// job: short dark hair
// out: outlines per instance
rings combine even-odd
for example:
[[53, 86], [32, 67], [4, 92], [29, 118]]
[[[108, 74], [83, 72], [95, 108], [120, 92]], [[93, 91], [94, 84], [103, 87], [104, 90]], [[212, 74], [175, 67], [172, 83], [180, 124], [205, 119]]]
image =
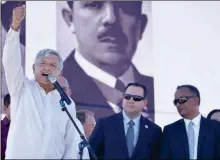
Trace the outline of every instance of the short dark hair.
[[76, 113], [77, 120], [78, 118], [79, 120], [83, 125], [85, 123], [86, 119], [88, 116], [89, 115], [94, 116], [94, 113], [88, 110], [78, 110]]
[[125, 91], [123, 92], [126, 92], [127, 88], [131, 86], [140, 87], [142, 88], [144, 93], [143, 97], [146, 98], [147, 98], [148, 94], [148, 90], [147, 89], [144, 85], [137, 83], [130, 83], [125, 87]]
[[75, 1], [67, 1], [68, 6], [72, 9], [73, 7], [73, 2]]
[[195, 97], [196, 95], [199, 99], [199, 105], [201, 101], [200, 94], [199, 90], [194, 86], [192, 85], [187, 85], [189, 84], [185, 85], [182, 85], [177, 87], [177, 89], [180, 89], [185, 88], [189, 89], [192, 94], [194, 94]]
[[10, 105], [11, 101], [11, 99], [10, 94], [6, 94], [4, 97], [4, 102], [3, 102], [6, 107], [8, 107]]
[[220, 109], [215, 109], [211, 111], [210, 112], [207, 117], [207, 119], [211, 119], [212, 115], [216, 113], [220, 112]]

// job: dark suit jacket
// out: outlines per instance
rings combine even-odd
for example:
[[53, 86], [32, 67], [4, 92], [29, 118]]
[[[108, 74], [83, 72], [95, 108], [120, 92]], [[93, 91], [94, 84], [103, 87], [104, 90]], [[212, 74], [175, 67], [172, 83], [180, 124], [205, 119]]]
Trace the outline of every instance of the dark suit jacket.
[[[95, 113], [95, 119], [108, 116], [113, 114], [114, 112], [107, 102], [105, 97], [91, 77], [88, 76], [84, 71], [78, 64], [75, 59], [74, 56], [75, 51], [73, 51], [67, 58], [64, 62], [63, 75], [68, 81], [70, 85], [72, 93], [71, 99], [72, 98], [73, 99], [77, 106], [76, 110], [81, 109], [86, 109], [90, 110]], [[140, 83], [144, 85], [148, 88], [148, 102], [149, 100], [148, 109], [149, 113], [152, 119], [154, 120], [154, 89], [153, 78], [151, 77], [141, 75], [136, 69], [135, 73], [136, 77], [135, 75], [136, 82]]]
[[[99, 159], [129, 159], [124, 129], [123, 116], [122, 112], [119, 113], [102, 119], [100, 119], [97, 123], [94, 130], [89, 139], [89, 143]], [[140, 125], [139, 134], [136, 146], [133, 152], [131, 159], [158, 159], [159, 157], [160, 143], [162, 132], [161, 128], [152, 122], [142, 116], [141, 115], [140, 121]]]
[[[181, 119], [172, 124], [165, 126], [163, 131], [163, 135], [161, 147], [161, 158], [164, 159], [189, 159], [189, 147], [188, 142], [187, 133], [184, 121], [185, 120]], [[220, 123], [216, 121], [207, 119], [203, 117], [201, 118], [198, 144], [197, 159], [204, 159], [208, 160], [215, 159], [220, 159]]]

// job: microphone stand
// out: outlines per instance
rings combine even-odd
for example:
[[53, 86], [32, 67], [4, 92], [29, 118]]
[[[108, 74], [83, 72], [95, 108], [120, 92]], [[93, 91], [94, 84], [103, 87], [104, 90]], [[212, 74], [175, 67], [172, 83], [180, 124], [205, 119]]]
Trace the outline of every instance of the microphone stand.
[[86, 146], [87, 147], [92, 159], [98, 160], [97, 159], [97, 158], [94, 152], [89, 144], [86, 139], [84, 135], [82, 134], [77, 125], [70, 114], [66, 107], [63, 99], [61, 97], [61, 100], [59, 101], [62, 108], [62, 111], [65, 111], [73, 124], [75, 127], [80, 136], [80, 137], [82, 140], [79, 144], [78, 146], [80, 151], [79, 152], [80, 156], [80, 160], [82, 160], [83, 154], [83, 150]]

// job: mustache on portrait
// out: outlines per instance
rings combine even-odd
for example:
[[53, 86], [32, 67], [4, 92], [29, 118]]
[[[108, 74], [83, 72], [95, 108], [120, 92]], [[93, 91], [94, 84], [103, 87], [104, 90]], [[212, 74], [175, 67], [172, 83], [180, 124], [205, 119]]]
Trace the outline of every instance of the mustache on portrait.
[[124, 32], [116, 27], [111, 27], [107, 28], [106, 26], [106, 28], [99, 32], [97, 37], [98, 37], [99, 40], [101, 40], [107, 37], [115, 38], [117, 40], [115, 40], [118, 44], [122, 45], [126, 45], [128, 44], [128, 40], [127, 36], [123, 33]]

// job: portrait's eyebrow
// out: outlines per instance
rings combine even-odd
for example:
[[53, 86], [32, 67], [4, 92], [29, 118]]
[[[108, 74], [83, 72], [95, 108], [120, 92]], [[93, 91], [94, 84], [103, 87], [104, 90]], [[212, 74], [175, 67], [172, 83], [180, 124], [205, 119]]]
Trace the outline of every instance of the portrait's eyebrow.
[[88, 4], [96, 1], [92, 0], [81, 0], [80, 3], [82, 5]]
[[93, 0], [88, 0], [84, 1], [80, 1], [80, 3], [82, 6], [85, 5], [83, 6], [95, 3], [98, 4], [102, 4], [108, 1], [97, 0], [99, 1], [95, 0], [97, 1]]

